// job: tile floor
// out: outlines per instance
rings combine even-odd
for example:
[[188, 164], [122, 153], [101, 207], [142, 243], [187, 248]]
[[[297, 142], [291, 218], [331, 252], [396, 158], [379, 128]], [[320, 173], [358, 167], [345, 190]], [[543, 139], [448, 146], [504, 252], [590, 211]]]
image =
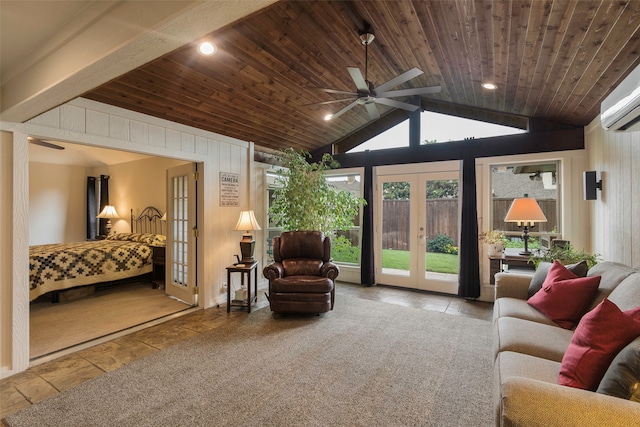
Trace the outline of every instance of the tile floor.
[[[113, 370], [203, 332], [246, 316], [246, 312], [239, 308], [232, 309], [231, 313], [226, 314], [226, 305], [220, 307], [197, 311], [152, 327], [73, 353], [31, 368], [26, 371], [0, 381], [0, 419], [5, 416], [104, 373]], [[421, 309], [437, 311], [452, 315], [491, 320], [493, 303], [468, 301], [459, 298], [384, 286], [366, 287], [359, 285], [338, 282], [336, 293], [345, 295]], [[256, 309], [268, 306], [264, 293], [260, 291]]]

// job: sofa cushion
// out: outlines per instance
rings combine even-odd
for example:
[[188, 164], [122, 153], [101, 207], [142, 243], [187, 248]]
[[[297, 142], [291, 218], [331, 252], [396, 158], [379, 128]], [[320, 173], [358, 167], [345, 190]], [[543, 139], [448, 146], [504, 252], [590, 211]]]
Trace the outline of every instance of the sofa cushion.
[[505, 378], [513, 376], [529, 378], [554, 384], [556, 384], [561, 364], [559, 362], [546, 359], [525, 354], [508, 351], [500, 353], [496, 359], [494, 367], [494, 373], [498, 375], [497, 379], [498, 383], [502, 383]]
[[639, 270], [620, 263], [606, 261], [597, 264], [589, 269], [587, 275], [588, 277], [597, 276], [601, 276], [601, 281], [597, 293], [588, 310], [589, 311], [596, 307], [599, 304], [606, 298], [608, 298], [612, 291], [625, 279], [633, 273], [638, 273]]
[[618, 353], [607, 370], [596, 391], [600, 393], [609, 395], [629, 400], [636, 402], [640, 402], [640, 338], [637, 338]]
[[[553, 264], [550, 262], [546, 262], [540, 262], [531, 280], [528, 290], [528, 296], [529, 298], [541, 289], [549, 271]], [[566, 268], [578, 277], [586, 277], [588, 270], [588, 265], [586, 261], [581, 261], [577, 263], [566, 265]]]
[[308, 259], [293, 258], [289, 259], [283, 259], [282, 262], [285, 276], [320, 276], [320, 272], [323, 264], [322, 260], [318, 259]]
[[608, 297], [609, 300], [618, 306], [622, 310], [628, 310], [640, 306], [640, 273], [635, 273], [627, 277], [612, 291]]
[[562, 385], [594, 391], [596, 390], [607, 369], [618, 352], [640, 335], [640, 307], [623, 312], [611, 300], [605, 299], [602, 303], [583, 317], [577, 327], [570, 344], [562, 360], [558, 383]]
[[495, 361], [494, 368], [494, 386], [493, 390], [495, 407], [496, 419], [500, 419], [500, 405], [502, 401], [502, 386], [510, 377], [521, 377], [543, 381], [549, 383], [556, 384], [560, 363], [524, 354], [506, 351], [499, 354]]
[[535, 308], [526, 302], [528, 301], [516, 298], [503, 297], [494, 302], [493, 317], [494, 321], [502, 317], [511, 317], [529, 320], [534, 322], [552, 325], [556, 325], [552, 320]]
[[499, 352], [506, 351], [511, 351], [560, 362], [567, 348], [570, 343], [573, 332], [559, 327], [538, 323], [516, 318], [507, 317], [503, 318], [499, 318], [494, 325], [494, 358]]
[[566, 329], [573, 329], [582, 316], [587, 310], [597, 291], [600, 280], [600, 276], [578, 278], [558, 261], [554, 261], [542, 287], [535, 295], [528, 299], [528, 303], [543, 313], [560, 326]]
[[334, 288], [334, 282], [328, 278], [316, 276], [291, 276], [275, 279], [271, 284], [270, 291], [277, 293], [330, 293]]
[[[330, 238], [328, 241], [323, 232], [315, 231], [289, 231], [287, 232], [282, 232], [279, 238], [279, 243], [274, 245], [274, 260], [278, 262], [284, 259], [293, 258], [301, 258], [320, 259], [326, 262], [330, 260]], [[329, 246], [327, 249], [327, 242]]]

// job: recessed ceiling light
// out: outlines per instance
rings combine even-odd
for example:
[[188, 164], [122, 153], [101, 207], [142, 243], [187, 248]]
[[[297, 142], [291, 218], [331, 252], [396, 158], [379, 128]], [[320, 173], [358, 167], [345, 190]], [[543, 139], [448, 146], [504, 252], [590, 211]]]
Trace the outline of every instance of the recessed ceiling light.
[[333, 118], [333, 114], [327, 114], [324, 118], [325, 121], [328, 121], [332, 119]]
[[217, 50], [216, 46], [213, 43], [207, 41], [200, 43], [198, 46], [198, 51], [203, 55], [207, 55], [207, 56], [215, 54]]
[[482, 87], [489, 90], [493, 90], [497, 89], [497, 85], [496, 85], [493, 83], [486, 82], [481, 84]]

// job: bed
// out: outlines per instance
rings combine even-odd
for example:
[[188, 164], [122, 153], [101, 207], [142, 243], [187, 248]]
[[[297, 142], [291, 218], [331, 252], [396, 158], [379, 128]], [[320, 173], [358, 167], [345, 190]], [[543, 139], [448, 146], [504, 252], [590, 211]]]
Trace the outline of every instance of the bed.
[[162, 214], [154, 207], [146, 207], [137, 217], [131, 210], [131, 232], [112, 234], [103, 240], [30, 246], [30, 297], [31, 301], [46, 293], [84, 286], [127, 279], [151, 273], [153, 268], [152, 246], [165, 246], [166, 238], [162, 231]]

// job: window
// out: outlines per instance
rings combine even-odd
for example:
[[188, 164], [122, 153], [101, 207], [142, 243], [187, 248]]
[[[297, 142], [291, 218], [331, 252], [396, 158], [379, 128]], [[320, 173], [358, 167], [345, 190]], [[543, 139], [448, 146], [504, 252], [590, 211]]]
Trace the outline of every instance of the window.
[[[354, 226], [348, 230], [338, 231], [332, 241], [332, 256], [335, 262], [339, 264], [347, 264], [360, 265], [361, 241], [361, 211], [353, 220]], [[339, 191], [347, 191], [353, 194], [356, 198], [360, 198], [362, 194], [362, 180], [360, 172], [329, 171], [327, 174], [327, 180]]]
[[[348, 230], [336, 232], [336, 236], [332, 238], [332, 257], [335, 262], [341, 264], [359, 265], [360, 259], [361, 231], [360, 222], [361, 213], [353, 221], [355, 225]], [[334, 188], [339, 191], [343, 190], [348, 191], [358, 198], [360, 198], [362, 193], [362, 185], [361, 172], [348, 171], [342, 170], [333, 170], [327, 172], [327, 179]], [[273, 255], [272, 238], [280, 235], [281, 229], [277, 228], [269, 219], [266, 229], [266, 233], [267, 263], [273, 262]], [[267, 212], [269, 211], [273, 198], [273, 194], [277, 184], [277, 172], [267, 172]]]
[[[513, 127], [494, 124], [455, 116], [427, 111], [423, 111], [420, 115], [420, 141], [422, 145], [434, 143], [439, 143], [514, 134], [526, 133], [525, 130]], [[348, 151], [350, 153], [381, 149], [404, 147], [409, 147], [409, 120], [406, 120]]]
[[536, 163], [507, 165], [491, 165], [491, 216], [492, 220], [491, 229], [505, 231], [511, 242], [507, 247], [525, 247], [521, 237], [522, 232], [515, 223], [505, 223], [504, 218], [514, 199], [526, 195], [535, 198], [547, 218], [547, 223], [539, 223], [530, 230], [529, 248], [540, 248], [540, 238], [555, 237], [559, 235], [559, 213], [557, 176], [559, 171], [559, 162], [553, 161]]

